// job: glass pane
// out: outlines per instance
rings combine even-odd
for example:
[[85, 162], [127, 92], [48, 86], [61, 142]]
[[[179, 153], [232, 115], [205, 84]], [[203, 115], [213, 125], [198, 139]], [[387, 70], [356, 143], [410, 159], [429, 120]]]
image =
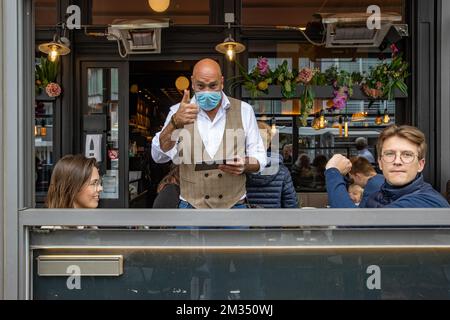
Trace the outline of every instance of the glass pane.
[[378, 5], [382, 12], [391, 12], [400, 14], [404, 18], [404, 0], [331, 0], [327, 1], [319, 0], [309, 0], [305, 1], [291, 0], [242, 0], [242, 24], [249, 26], [255, 25], [264, 26], [286, 25], [293, 26], [306, 26], [309, 22], [314, 21], [313, 15], [317, 13], [338, 13], [365, 12], [370, 5]]
[[87, 104], [87, 111], [84, 118], [84, 129], [86, 136], [86, 155], [89, 157], [95, 157], [100, 165], [103, 182], [103, 191], [101, 195], [101, 199], [119, 199], [119, 92], [119, 81], [117, 68], [88, 68], [87, 73], [87, 85], [88, 89]]
[[102, 25], [110, 24], [117, 19], [127, 19], [131, 20], [140, 19], [163, 18], [169, 18], [174, 24], [208, 24], [210, 11], [209, 4], [210, 0], [192, 0], [188, 1], [174, 0], [169, 1], [169, 6], [167, 10], [161, 13], [154, 11], [149, 5], [149, 0], [134, 0], [130, 1], [114, 0], [92, 0], [92, 18], [93, 24]]
[[46, 197], [54, 164], [53, 153], [53, 118], [55, 99], [45, 97], [41, 95], [36, 98], [35, 109], [35, 124], [34, 128], [35, 144], [35, 180], [36, 184], [35, 188], [38, 203], [42, 202], [45, 197]]

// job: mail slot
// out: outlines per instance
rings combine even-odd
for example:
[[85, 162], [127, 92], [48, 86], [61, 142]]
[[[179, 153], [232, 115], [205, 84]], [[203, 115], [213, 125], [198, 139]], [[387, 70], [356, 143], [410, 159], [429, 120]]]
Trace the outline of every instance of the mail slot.
[[37, 258], [37, 270], [39, 276], [58, 276], [65, 277], [73, 275], [88, 276], [94, 276], [117, 277], [123, 274], [123, 255], [42, 255]]

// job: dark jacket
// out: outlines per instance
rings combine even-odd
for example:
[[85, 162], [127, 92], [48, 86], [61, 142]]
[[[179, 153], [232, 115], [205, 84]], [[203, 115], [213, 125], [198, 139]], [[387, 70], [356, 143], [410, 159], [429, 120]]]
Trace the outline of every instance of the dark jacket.
[[178, 208], [179, 201], [180, 189], [178, 185], [174, 184], [167, 184], [158, 194], [154, 201], [153, 206], [153, 208]]
[[[449, 208], [450, 206], [444, 198], [427, 183], [423, 181], [423, 177], [420, 173], [413, 182], [406, 186], [400, 188], [392, 186], [385, 182], [379, 191], [371, 194], [362, 208]], [[326, 171], [327, 189], [330, 206], [333, 208], [354, 208], [355, 206], [347, 191], [344, 179], [337, 169], [330, 169]]]
[[381, 174], [377, 174], [377, 175], [369, 179], [366, 186], [365, 185], [363, 196], [360, 204], [359, 207], [365, 207], [365, 204], [370, 196], [374, 193], [378, 192], [384, 184], [385, 183], [385, 179], [383, 175]]
[[[268, 164], [264, 172], [257, 174], [247, 174], [247, 197], [251, 205], [257, 205], [266, 208], [298, 208], [297, 196], [294, 188], [289, 170], [283, 163], [283, 159], [281, 155], [272, 155], [268, 152]], [[269, 172], [270, 168], [277, 168], [276, 172]]]

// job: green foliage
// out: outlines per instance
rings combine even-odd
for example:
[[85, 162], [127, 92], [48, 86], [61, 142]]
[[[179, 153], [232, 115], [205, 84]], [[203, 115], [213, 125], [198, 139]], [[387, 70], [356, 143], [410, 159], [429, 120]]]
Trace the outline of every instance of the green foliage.
[[59, 68], [58, 62], [50, 62], [46, 57], [41, 57], [40, 62], [35, 68], [35, 82], [36, 94], [39, 94], [49, 83], [56, 82], [57, 77]]

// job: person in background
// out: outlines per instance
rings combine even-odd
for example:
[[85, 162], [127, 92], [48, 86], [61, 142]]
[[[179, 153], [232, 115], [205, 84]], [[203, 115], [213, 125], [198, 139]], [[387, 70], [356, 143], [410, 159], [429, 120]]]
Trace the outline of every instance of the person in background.
[[180, 191], [179, 167], [173, 164], [170, 172], [165, 176], [159, 184], [157, 190], [158, 194], [153, 203], [153, 208], [178, 208]]
[[304, 154], [301, 154], [296, 161], [292, 167], [292, 178], [294, 182], [295, 187], [312, 188], [313, 184], [314, 173], [310, 163], [310, 159], [308, 155]]
[[368, 149], [368, 143], [366, 138], [364, 137], [358, 137], [355, 141], [356, 148], [358, 151], [358, 155], [356, 156], [365, 158], [370, 162], [368, 163], [374, 164], [376, 163], [375, 159], [373, 155]]
[[348, 187], [348, 193], [352, 201], [354, 202], [355, 206], [359, 206], [361, 202], [363, 195], [364, 189], [360, 187], [360, 186], [356, 184], [353, 184]]
[[87, 158], [83, 155], [66, 155], [57, 162], [53, 170], [47, 196], [46, 203], [47, 208], [66, 208], [89, 209], [93, 209], [97, 208], [102, 190], [102, 183], [95, 158]]
[[[387, 128], [380, 134], [377, 145], [377, 152], [379, 156], [378, 162], [386, 181], [377, 192], [373, 193], [361, 207], [368, 208], [450, 208], [449, 204], [440, 193], [433, 189], [431, 185], [425, 182], [422, 173], [424, 169], [427, 148], [425, 136], [419, 129], [409, 126], [393, 126]], [[355, 206], [348, 194], [343, 176], [350, 172], [352, 165], [351, 161], [341, 155], [336, 155], [327, 163], [326, 180], [329, 200], [331, 208], [354, 208]]]
[[[247, 191], [247, 198], [250, 204], [250, 205], [259, 206], [265, 208], [298, 208], [298, 205], [296, 193], [289, 170], [283, 163], [283, 159], [280, 154], [268, 152], [267, 155], [268, 163], [267, 167], [268, 169], [257, 175], [253, 174], [247, 175], [247, 181], [246, 185]], [[266, 123], [258, 120], [258, 126], [260, 130], [264, 145], [268, 150], [270, 149], [272, 137], [273, 137], [271, 127]], [[269, 168], [277, 168], [276, 172], [268, 172]]]
[[371, 194], [379, 191], [385, 182], [385, 177], [381, 174], [377, 174], [374, 168], [369, 162], [366, 158], [360, 157], [355, 157], [351, 159], [352, 166], [348, 176], [353, 180], [355, 184], [359, 185], [364, 191], [360, 206], [364, 206], [364, 205]]
[[312, 165], [313, 167], [314, 180], [313, 184], [316, 189], [324, 189], [325, 187], [325, 168], [327, 163], [327, 159], [326, 156], [322, 155], [318, 155], [313, 161]]
[[293, 158], [293, 145], [291, 144], [285, 144], [282, 149], [282, 155], [284, 163], [288, 164], [292, 164]]

